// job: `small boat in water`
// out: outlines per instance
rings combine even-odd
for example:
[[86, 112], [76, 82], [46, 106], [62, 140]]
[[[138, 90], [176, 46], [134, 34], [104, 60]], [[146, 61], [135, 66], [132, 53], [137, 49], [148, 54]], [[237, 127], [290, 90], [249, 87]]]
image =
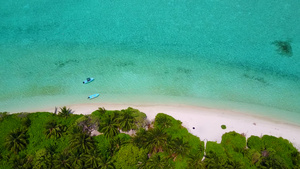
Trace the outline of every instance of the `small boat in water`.
[[88, 78], [82, 82], [84, 83], [82, 84], [87, 84], [95, 80], [93, 79], [95, 78]]
[[97, 94], [90, 95], [88, 98], [89, 99], [93, 99], [99, 96], [98, 92]]

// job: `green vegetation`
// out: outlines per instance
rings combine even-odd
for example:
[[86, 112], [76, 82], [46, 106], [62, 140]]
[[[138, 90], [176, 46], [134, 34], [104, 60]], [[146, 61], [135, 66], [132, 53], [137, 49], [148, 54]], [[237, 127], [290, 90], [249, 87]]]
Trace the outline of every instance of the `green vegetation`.
[[222, 130], [223, 129], [226, 129], [226, 125], [221, 125]]
[[[197, 137], [189, 133], [187, 129], [182, 126], [180, 121], [168, 115], [161, 113], [157, 114], [154, 122], [150, 123], [146, 118], [145, 114], [136, 109], [130, 108], [119, 111], [111, 111], [100, 108], [89, 115], [78, 115], [72, 114], [72, 110], [64, 107], [56, 114], [45, 112], [9, 114], [0, 112], [0, 169], [19, 168], [72, 168], [76, 169], [85, 168], [105, 168], [128, 169], [153, 168], [173, 168], [177, 169], [186, 168], [193, 168], [197, 169], [208, 168], [300, 168], [300, 157], [299, 153], [288, 140], [266, 135], [262, 137], [252, 136], [246, 140], [244, 135], [232, 131], [224, 134], [221, 143], [208, 141], [204, 151], [204, 142]], [[98, 130], [101, 134], [96, 136], [92, 136], [93, 130]]]
[[18, 129], [16, 129], [9, 133], [9, 134], [6, 138], [5, 143], [5, 147], [9, 150], [15, 154], [16, 154], [22, 150], [24, 150], [26, 148], [27, 144], [28, 140], [27, 142], [26, 130]]

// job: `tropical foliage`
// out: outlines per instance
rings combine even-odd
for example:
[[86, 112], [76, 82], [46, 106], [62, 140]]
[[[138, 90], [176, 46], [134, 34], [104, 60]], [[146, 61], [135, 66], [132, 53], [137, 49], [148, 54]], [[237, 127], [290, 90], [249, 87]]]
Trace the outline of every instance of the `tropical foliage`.
[[65, 132], [66, 128], [64, 125], [59, 124], [58, 125], [56, 121], [52, 120], [48, 122], [47, 122], [45, 126], [46, 131], [45, 132], [47, 138], [52, 138], [50, 137], [57, 138], [61, 137], [64, 132]]
[[119, 117], [118, 113], [114, 112], [114, 113], [106, 115], [102, 122], [100, 130], [100, 132], [104, 134], [107, 138], [111, 138], [115, 136], [120, 132], [119, 130], [118, 115]]
[[65, 106], [59, 109], [61, 110], [58, 112], [58, 115], [66, 118], [70, 116], [71, 113], [72, 115], [72, 110], [68, 108]]
[[134, 125], [134, 117], [132, 111], [129, 109], [125, 109], [127, 110], [121, 110], [120, 117], [119, 116], [118, 120], [120, 127], [120, 129], [123, 131], [128, 131], [133, 128], [135, 127], [133, 127]]
[[28, 142], [27, 138], [26, 133], [28, 131], [20, 129], [15, 129], [17, 130], [12, 131], [7, 137], [5, 141], [5, 147], [12, 152], [16, 154], [22, 150], [24, 150], [26, 147], [28, 143]]
[[[40, 169], [71, 168], [78, 169], [89, 168], [124, 169], [173, 168], [177, 169], [186, 168], [193, 168], [197, 169], [210, 168], [300, 168], [300, 156], [299, 152], [288, 140], [267, 135], [260, 137], [256, 136], [252, 136], [246, 139], [244, 135], [234, 132], [229, 132], [223, 135], [221, 143], [208, 141], [204, 150], [204, 142], [197, 137], [189, 133], [187, 129], [182, 126], [181, 122], [166, 114], [159, 113], [151, 125], [147, 119], [145, 114], [136, 109], [130, 108], [119, 111], [111, 111], [100, 108], [96, 110], [90, 115], [78, 115], [71, 113], [71, 109], [64, 107], [56, 114], [44, 112], [11, 114], [5, 113], [0, 113], [0, 169], [20, 168], [31, 169]], [[91, 135], [94, 130], [98, 130], [101, 135], [93, 136]], [[129, 135], [129, 131], [134, 134]]]
[[79, 133], [74, 135], [73, 135], [70, 141], [70, 148], [76, 151], [83, 151], [81, 152], [86, 153], [94, 149], [94, 141], [91, 136], [86, 134], [87, 133]]

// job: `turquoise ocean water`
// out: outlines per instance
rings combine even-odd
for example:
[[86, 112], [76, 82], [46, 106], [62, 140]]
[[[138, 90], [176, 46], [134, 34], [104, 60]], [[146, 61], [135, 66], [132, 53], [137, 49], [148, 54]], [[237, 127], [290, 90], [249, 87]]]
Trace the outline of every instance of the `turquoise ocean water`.
[[[226, 0], [180, 0], [139, 0], [135, 1], [81, 0], [30, 0], [26, 1], [0, 0], [0, 111], [17, 112], [35, 110], [41, 108], [83, 103], [140, 103], [163, 104], [185, 104], [232, 109], [249, 109], [253, 110], [262, 108], [259, 112], [269, 117], [276, 117], [300, 124], [300, 3], [296, 0], [281, 0], [276, 2], [269, 0], [262, 1]], [[87, 77], [95, 77], [95, 81], [87, 85], [81, 83]], [[95, 93], [100, 93], [100, 97], [91, 101], [86, 97]]]

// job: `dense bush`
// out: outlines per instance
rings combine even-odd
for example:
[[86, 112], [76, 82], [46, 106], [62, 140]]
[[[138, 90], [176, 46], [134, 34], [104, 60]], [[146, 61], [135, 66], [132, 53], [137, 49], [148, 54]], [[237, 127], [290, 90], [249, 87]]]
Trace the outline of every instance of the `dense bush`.
[[83, 115], [75, 115], [71, 114], [68, 118], [58, 116], [51, 113], [41, 112], [38, 113], [32, 113], [28, 115], [28, 116], [31, 121], [31, 125], [29, 129], [28, 130], [29, 139], [28, 152], [29, 154], [33, 154], [38, 150], [52, 144], [57, 144], [57, 151], [60, 152], [68, 146], [68, 142], [69, 138], [67, 134], [67, 132], [63, 132], [61, 137], [56, 140], [53, 138], [46, 139], [45, 129], [45, 125], [49, 122], [51, 121], [55, 121], [59, 124], [66, 126], [66, 130], [69, 130], [71, 125], [79, 118]]
[[[145, 118], [145, 114], [135, 109], [130, 108], [119, 111], [110, 111], [100, 108], [88, 116], [71, 114], [69, 109], [65, 107], [60, 110], [65, 113], [58, 115], [45, 112], [31, 113], [5, 114], [1, 114], [2, 121], [0, 123], [0, 169], [19, 168], [135, 168], [212, 168], [296, 168], [300, 166], [300, 157], [299, 153], [288, 140], [271, 136], [264, 136], [260, 138], [256, 136], [252, 136], [247, 140], [248, 149], [246, 146], [246, 138], [241, 134], [234, 132], [225, 133], [220, 144], [214, 142], [208, 141], [206, 145], [206, 155], [204, 158], [204, 142], [197, 137], [189, 133], [187, 129], [183, 127], [181, 122], [166, 114], [160, 113], [156, 116], [154, 123], [154, 127], [150, 126]], [[19, 149], [15, 149], [12, 139], [17, 139], [22, 144]], [[98, 129], [103, 133], [97, 136], [91, 136], [91, 130]], [[132, 130], [136, 130], [135, 136], [122, 133], [121, 129], [125, 131]]]
[[227, 163], [226, 161], [226, 166], [234, 168], [245, 168], [250, 165], [249, 159], [246, 156], [245, 158], [246, 148], [246, 139], [244, 135], [232, 131], [224, 134], [223, 133], [221, 144], [225, 149], [228, 159]]
[[133, 118], [134, 116], [134, 121], [135, 125], [133, 129], [137, 129], [142, 128], [147, 126], [149, 122], [146, 119], [147, 117], [145, 113], [139, 111], [139, 110], [131, 108], [130, 106], [127, 110], [132, 112]]
[[206, 154], [211, 153], [209, 152], [215, 153], [221, 158], [226, 160], [227, 159], [227, 155], [226, 154], [225, 149], [222, 145], [217, 143], [217, 142], [208, 141], [206, 144], [206, 151], [205, 149]]
[[258, 151], [262, 151], [263, 149], [263, 145], [260, 137], [256, 136], [253, 136], [253, 135], [247, 139], [247, 144], [248, 148], [257, 150]]
[[133, 169], [138, 168], [138, 166], [139, 162], [144, 161], [147, 159], [147, 152], [142, 147], [141, 149], [136, 146], [135, 146], [132, 144], [128, 144], [120, 148], [120, 149], [113, 158], [116, 162], [115, 163], [115, 167], [118, 169], [120, 168], [125, 169]]
[[[22, 127], [21, 119], [18, 116], [18, 114], [11, 114], [3, 113], [5, 114], [1, 114], [3, 119], [0, 122], [0, 133], [1, 131], [0, 138], [0, 151], [2, 158], [2, 162], [4, 158], [5, 159], [10, 152], [5, 147], [5, 141], [7, 137], [8, 137], [11, 132], [19, 128], [23, 128]], [[1, 163], [0, 161], [0, 165], [1, 167]], [[28, 135], [28, 131], [27, 134], [25, 135]]]
[[233, 131], [231, 132], [230, 132], [223, 134], [221, 143], [223, 147], [227, 150], [233, 149], [235, 152], [243, 152], [245, 150], [246, 146], [246, 140], [245, 136], [242, 135]]
[[7, 112], [0, 112], [0, 121], [1, 123], [8, 114]]
[[222, 145], [215, 142], [208, 141], [206, 144], [206, 148], [205, 153], [206, 151], [206, 156], [204, 162], [206, 168], [221, 168], [225, 166], [227, 162], [228, 158], [225, 151], [224, 147]]
[[290, 168], [293, 166], [298, 163], [299, 164], [300, 162], [296, 160], [298, 160], [299, 153], [297, 149], [293, 147], [293, 146], [288, 140], [281, 138], [283, 137], [278, 138], [273, 136], [265, 135], [262, 138], [262, 143], [268, 157], [267, 160], [272, 161], [274, 160], [271, 158], [274, 158], [278, 160], [276, 161], [280, 161], [281, 166], [287, 166], [285, 167]]
[[204, 153], [204, 142], [202, 141], [197, 137], [188, 132], [188, 130], [182, 126], [182, 122], [173, 118], [173, 117], [162, 113], [158, 113], [155, 118], [154, 126], [156, 127], [160, 127], [164, 128], [167, 133], [174, 139], [178, 138], [182, 138], [187, 141], [191, 147], [190, 151], [195, 152], [201, 152], [201, 156], [203, 157]]

